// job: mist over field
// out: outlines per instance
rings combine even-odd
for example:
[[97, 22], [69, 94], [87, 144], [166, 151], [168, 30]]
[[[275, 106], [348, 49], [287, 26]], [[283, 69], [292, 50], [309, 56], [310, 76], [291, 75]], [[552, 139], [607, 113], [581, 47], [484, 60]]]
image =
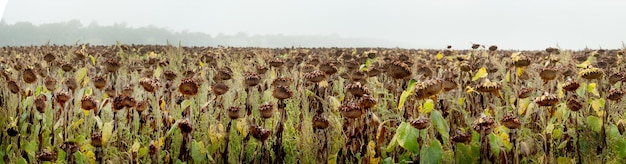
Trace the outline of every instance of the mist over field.
[[[192, 0], [183, 2], [159, 0], [155, 1], [145, 0], [125, 1], [121, 0], [103, 1], [86, 1], [76, 0], [56, 1], [34, 0], [14, 0], [9, 2], [2, 16], [3, 26], [29, 22], [36, 26], [44, 26], [56, 23], [62, 24], [80, 22], [80, 30], [68, 29], [68, 36], [61, 37], [46, 33], [28, 40], [20, 36], [5, 35], [10, 32], [5, 28], [1, 29], [4, 38], [15, 39], [15, 42], [3, 41], [2, 45], [44, 44], [48, 42], [60, 44], [94, 42], [94, 44], [112, 44], [116, 41], [150, 44], [164, 44], [168, 41], [190, 45], [258, 46], [269, 47], [298, 46], [336, 46], [426, 48], [442, 48], [448, 45], [466, 49], [472, 43], [490, 45], [494, 44], [507, 49], [542, 49], [549, 46], [558, 46], [565, 49], [604, 48], [622, 48], [621, 42], [626, 38], [626, 23], [620, 20], [620, 15], [626, 15], [626, 11], [622, 9], [626, 2], [605, 0], [599, 1], [565, 0], [543, 1], [538, 0], [524, 1], [501, 1], [489, 0], [467, 1], [458, 0], [442, 1], [398, 1], [388, 2], [364, 0], [330, 1], [284, 1], [280, 0], [260, 1], [237, 0], [222, 2]], [[89, 28], [103, 26], [131, 32], [103, 36], [112, 38], [105, 39], [86, 36], [87, 33], [99, 33]], [[51, 31], [46, 27], [34, 27], [34, 29], [20, 29], [24, 32], [43, 31]], [[152, 35], [146, 34], [145, 29], [157, 29], [160, 33]], [[143, 36], [135, 40], [123, 39], [128, 35]]]

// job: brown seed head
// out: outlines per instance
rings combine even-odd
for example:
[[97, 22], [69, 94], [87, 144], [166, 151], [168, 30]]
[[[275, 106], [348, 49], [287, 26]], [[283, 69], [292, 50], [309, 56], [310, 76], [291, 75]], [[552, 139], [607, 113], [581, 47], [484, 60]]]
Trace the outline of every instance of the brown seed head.
[[244, 81], [245, 85], [249, 87], [257, 86], [260, 82], [262, 78], [259, 74], [253, 73], [246, 73]]
[[395, 79], [401, 79], [409, 77], [411, 75], [411, 71], [409, 66], [406, 64], [400, 61], [395, 61], [387, 65], [387, 71], [386, 71], [388, 75]]
[[518, 97], [518, 98], [522, 99], [530, 97], [532, 93], [533, 93], [535, 89], [533, 88], [523, 88], [519, 90], [517, 95]]
[[481, 116], [473, 122], [472, 128], [477, 131], [479, 132], [483, 132], [486, 134], [491, 133], [491, 132], [495, 127], [495, 123], [493, 118], [485, 115], [483, 114], [481, 114]]
[[624, 92], [625, 91], [616, 89], [612, 88], [614, 89], [610, 89], [606, 97], [607, 97], [607, 99], [614, 101], [619, 101], [622, 97], [624, 94]]
[[293, 96], [293, 92], [286, 86], [278, 86], [274, 87], [272, 94], [273, 97], [277, 99], [282, 100], [290, 98]]
[[569, 92], [573, 92], [577, 90], [578, 89], [580, 85], [577, 81], [570, 79], [569, 79], [563, 84], [562, 89]]
[[351, 94], [357, 97], [361, 97], [365, 94], [370, 94], [370, 92], [369, 88], [363, 85], [359, 82], [354, 82], [350, 83], [345, 86], [345, 90], [349, 92]]
[[105, 87], [106, 85], [106, 79], [104, 77], [100, 76], [96, 76], [95, 78], [94, 76], [93, 82], [94, 86], [98, 89], [101, 89]]
[[63, 90], [62, 90], [58, 92], [57, 92], [55, 96], [54, 96], [57, 103], [61, 104], [65, 104], [65, 102], [67, 102], [71, 97], [71, 95], [67, 92]]
[[185, 119], [181, 120], [178, 124], [178, 128], [184, 133], [182, 134], [186, 134], [192, 132], [193, 128], [192, 124], [190, 123], [188, 119]]
[[588, 79], [588, 80], [601, 78], [603, 74], [603, 71], [601, 69], [593, 67], [589, 68], [587, 68], [579, 72], [580, 77], [585, 78], [583, 79]]
[[197, 94], [198, 92], [199, 86], [197, 82], [194, 79], [190, 78], [186, 78], [182, 80], [180, 86], [179, 84], [178, 90], [181, 94], [189, 96], [193, 96]]
[[318, 70], [317, 70], [304, 74], [304, 78], [308, 81], [314, 82], [315, 83], [323, 81], [326, 78], [325, 73], [322, 72]]
[[555, 95], [544, 92], [544, 94], [542, 96], [538, 97], [535, 99], [535, 103], [536, 103], [540, 106], [552, 106], [556, 105], [559, 101], [559, 99]]
[[521, 122], [517, 116], [510, 114], [509, 115], [505, 115], [501, 120], [501, 123], [506, 127], [510, 129], [516, 129], [520, 127], [521, 126]]
[[262, 118], [266, 118], [264, 119], [270, 118], [274, 115], [275, 111], [274, 109], [274, 105], [269, 103], [265, 103], [260, 106], [259, 107], [258, 109]]
[[42, 94], [41, 94], [35, 99], [34, 104], [35, 106], [37, 111], [40, 113], [44, 113], [46, 107], [46, 103], [47, 99], [46, 95]]
[[213, 94], [217, 95], [217, 96], [225, 94], [229, 89], [229, 87], [225, 84], [220, 82], [220, 83], [213, 84], [211, 87], [212, 89]]
[[229, 118], [235, 120], [233, 119], [237, 119], [241, 117], [240, 108], [241, 110], [241, 108], [234, 106], [231, 107], [227, 109], [228, 115]]
[[410, 122], [411, 126], [415, 127], [416, 128], [421, 130], [427, 128], [430, 124], [431, 121], [430, 118], [425, 117], [421, 116], [419, 118], [415, 119]]
[[316, 129], [324, 129], [328, 128], [329, 124], [329, 121], [324, 117], [320, 115], [315, 115], [312, 119], [313, 124], [313, 128]]
[[97, 103], [95, 99], [90, 96], [83, 96], [83, 98], [81, 100], [81, 108], [85, 110], [93, 110], [97, 108]]
[[37, 80], [37, 76], [34, 71], [33, 69], [29, 68], [28, 68], [24, 70], [23, 73], [22, 77], [24, 82], [28, 84], [30, 84], [36, 81]]
[[339, 110], [344, 117], [351, 119], [357, 118], [363, 115], [363, 111], [357, 104], [353, 103], [350, 103], [343, 105]]

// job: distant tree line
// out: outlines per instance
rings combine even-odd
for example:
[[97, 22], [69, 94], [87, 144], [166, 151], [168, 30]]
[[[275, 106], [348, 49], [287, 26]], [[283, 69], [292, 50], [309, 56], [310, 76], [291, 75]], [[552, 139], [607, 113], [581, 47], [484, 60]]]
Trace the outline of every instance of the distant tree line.
[[166, 44], [168, 43], [178, 45], [178, 43], [187, 46], [230, 46], [263, 47], [289, 47], [293, 46], [312, 47], [396, 47], [397, 45], [387, 41], [361, 38], [344, 38], [337, 35], [327, 35], [323, 36], [315, 35], [300, 36], [274, 35], [255, 35], [251, 36], [245, 33], [240, 33], [232, 35], [219, 34], [213, 37], [209, 34], [197, 32], [174, 32], [167, 29], [154, 26], [140, 27], [136, 28], [130, 27], [125, 24], [101, 25], [94, 23], [85, 26], [78, 20], [71, 21], [36, 25], [29, 22], [19, 22], [12, 24], [8, 24], [4, 21], [0, 22], [0, 46], [39, 45], [48, 44], [69, 44], [69, 45], [85, 43], [105, 45], [115, 44], [118, 42], [128, 44]]

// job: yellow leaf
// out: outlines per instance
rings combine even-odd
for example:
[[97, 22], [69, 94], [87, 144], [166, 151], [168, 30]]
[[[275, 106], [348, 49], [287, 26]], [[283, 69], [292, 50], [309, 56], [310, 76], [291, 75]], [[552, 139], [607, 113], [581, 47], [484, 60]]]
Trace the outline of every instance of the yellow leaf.
[[141, 147], [140, 143], [136, 140], [131, 147], [130, 151], [133, 152], [138, 152], [139, 148]]
[[525, 67], [518, 67], [516, 70], [518, 71], [516, 73], [517, 77], [521, 77], [524, 73], [525, 69]]
[[368, 145], [367, 146], [367, 156], [371, 157], [371, 158], [375, 156], [376, 153], [375, 149], [376, 147], [376, 143], [373, 141], [369, 141]]
[[81, 87], [83, 87], [89, 83], [90, 82], [90, 78], [84, 78], [82, 82], [81, 83]]
[[481, 67], [483, 68], [480, 68], [474, 76], [473, 75], [472, 81], [475, 81], [481, 78], [487, 77], [488, 74], [485, 67]]
[[221, 143], [222, 139], [224, 135], [224, 128], [222, 124], [211, 124], [209, 128], [208, 134], [210, 139], [212, 143], [213, 144], [217, 144]]
[[76, 129], [78, 126], [84, 122], [84, 119], [82, 118], [77, 121], [71, 123], [73, 124], [71, 125], [72, 129]]
[[86, 151], [84, 154], [85, 158], [86, 156], [89, 161], [89, 163], [94, 164], [96, 163], [96, 158], [94, 152], [90, 151]]
[[87, 74], [87, 68], [84, 68], [84, 67], [76, 71], [75, 76], [76, 81], [77, 83], [81, 83], [86, 76]]
[[601, 109], [603, 108], [605, 104], [605, 100], [601, 98], [602, 99], [597, 99], [593, 100], [591, 104], [592, 108], [597, 114], [600, 117], [602, 117], [604, 113], [605, 112]]
[[237, 121], [237, 125], [236, 127], [238, 131], [242, 136], [243, 137], [245, 138], [246, 137], [248, 133], [247, 128], [248, 127], [247, 123], [245, 119], [238, 119]]
[[160, 137], [158, 142], [159, 150], [160, 148], [161, 147], [164, 145], [164, 137]]
[[85, 117], [89, 116], [89, 112], [91, 111], [88, 110], [83, 110], [83, 113]]
[[108, 139], [111, 137], [113, 129], [113, 121], [105, 123], [104, 124], [102, 130], [102, 144], [107, 143]]
[[426, 100], [426, 101], [423, 106], [424, 106], [423, 109], [424, 109], [423, 113], [430, 113], [434, 108], [434, 103], [432, 99], [430, 99]]
[[510, 71], [507, 71], [505, 78], [505, 82], [508, 82], [506, 83], [511, 82], [511, 76], [510, 78], [511, 74]]
[[474, 89], [469, 86], [467, 86], [466, 89], [466, 93], [469, 93], [467, 94], [474, 92], [476, 92]]
[[89, 57], [93, 65], [95, 65], [95, 58], [91, 55], [89, 55]]
[[340, 101], [338, 100], [334, 96], [330, 96], [329, 100], [330, 102], [330, 106], [332, 110], [333, 108], [334, 113], [335, 111], [336, 113], [341, 105]]
[[464, 105], [465, 99], [466, 98], [459, 98], [458, 101], [458, 105], [460, 106]]
[[524, 115], [526, 111], [529, 106], [530, 102], [529, 99], [523, 99], [521, 100], [521, 104], [518, 108], [518, 114], [520, 115]]
[[439, 53], [436, 55], [437, 59], [442, 59], [443, 58], [443, 54]]
[[200, 67], [204, 67], [205, 63], [201, 61], [199, 61], [200, 65], [199, 63]]

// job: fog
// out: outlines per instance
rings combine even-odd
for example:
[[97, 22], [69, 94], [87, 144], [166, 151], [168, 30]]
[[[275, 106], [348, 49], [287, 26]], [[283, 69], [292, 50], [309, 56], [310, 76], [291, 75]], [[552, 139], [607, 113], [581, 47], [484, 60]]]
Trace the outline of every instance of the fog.
[[[541, 49], [551, 46], [558, 46], [566, 49], [601, 48], [622, 48], [622, 42], [626, 37], [626, 22], [623, 18], [626, 13], [626, 1], [610, 0], [585, 1], [581, 0], [538, 0], [516, 1], [490, 0], [424, 0], [420, 1], [398, 0], [383, 1], [373, 0], [322, 0], [312, 1], [290, 0], [239, 0], [217, 1], [185, 0], [181, 1], [161, 0], [117, 0], [97, 1], [75, 0], [54, 1], [46, 0], [10, 0], [1, 17], [8, 24], [26, 21], [35, 24], [40, 24], [79, 20], [86, 26], [90, 24], [109, 25], [122, 23], [130, 27], [157, 26], [176, 32], [202, 32], [212, 36], [244, 34], [250, 35], [321, 36], [337, 36], [347, 38], [358, 38], [376, 40], [387, 47], [391, 43], [395, 46], [406, 48], [442, 48], [449, 44], [457, 48], [469, 48], [471, 43], [490, 45], [494, 44], [505, 49]], [[364, 46], [355, 43], [350, 46]], [[0, 6], [4, 0], [0, 0]]]

